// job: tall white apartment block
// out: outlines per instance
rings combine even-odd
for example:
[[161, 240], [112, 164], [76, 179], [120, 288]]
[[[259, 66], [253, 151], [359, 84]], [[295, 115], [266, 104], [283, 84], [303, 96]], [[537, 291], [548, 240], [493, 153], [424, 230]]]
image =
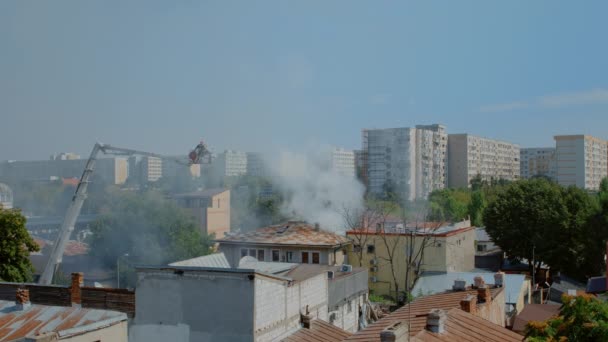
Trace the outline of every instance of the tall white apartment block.
[[559, 184], [566, 186], [574, 185], [581, 188], [589, 190], [598, 190], [600, 183], [603, 178], [608, 177], [608, 142], [588, 135], [562, 135], [554, 137], [556, 144], [557, 170], [557, 180]]
[[384, 193], [387, 187], [401, 195], [403, 199], [412, 200], [419, 198], [425, 198], [433, 190], [445, 187], [446, 176], [447, 138], [444, 125], [430, 125], [413, 128], [363, 129], [363, 153], [366, 162], [365, 169], [369, 193], [380, 195]]
[[340, 148], [333, 148], [331, 152], [331, 168], [336, 172], [341, 175], [355, 178], [356, 175], [355, 158], [355, 152], [351, 150], [348, 150]]
[[221, 176], [239, 176], [247, 174], [247, 153], [239, 151], [231, 150], [225, 150], [223, 153], [219, 154], [217, 158], [212, 162], [216, 164]]
[[246, 152], [247, 159], [247, 163], [246, 167], [247, 171], [247, 175], [259, 177], [264, 176], [268, 174], [267, 166], [262, 154], [257, 152]]
[[470, 186], [470, 181], [478, 175], [484, 180], [488, 181], [495, 180], [507, 180], [511, 181], [519, 179], [520, 175], [520, 146], [511, 143], [465, 134], [449, 134], [448, 139], [448, 167], [449, 171], [448, 178], [448, 183], [450, 187], [457, 188]]
[[557, 173], [556, 148], [522, 148], [520, 151], [520, 160], [521, 178], [528, 179], [537, 176], [543, 176], [553, 180], [557, 180]]

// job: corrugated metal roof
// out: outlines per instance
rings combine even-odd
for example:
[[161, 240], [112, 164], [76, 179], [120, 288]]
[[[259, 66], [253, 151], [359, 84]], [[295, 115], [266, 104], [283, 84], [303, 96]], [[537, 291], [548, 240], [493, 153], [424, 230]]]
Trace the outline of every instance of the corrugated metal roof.
[[[494, 284], [494, 273], [490, 272], [450, 272], [446, 273], [424, 273], [417, 281], [412, 291], [413, 296], [418, 296], [419, 294], [426, 295], [441, 293], [452, 289], [455, 280], [460, 279], [465, 280], [468, 285], [473, 285], [475, 276], [481, 276], [484, 280], [486, 284]], [[525, 280], [525, 276], [517, 274], [505, 274], [505, 302], [512, 304], [517, 302]]]
[[116, 311], [102, 310], [73, 307], [66, 307], [39, 305], [33, 304], [28, 308], [24, 310], [18, 310], [14, 301], [0, 301], [0, 341], [11, 341], [27, 337], [34, 337], [43, 333], [54, 332], [63, 337], [81, 334], [85, 332], [94, 331], [127, 320], [127, 315]]
[[178, 266], [201, 267], [227, 268], [230, 268], [230, 266], [224, 254], [225, 253], [216, 253], [208, 255], [194, 258], [176, 262], [169, 264], [171, 266]]
[[221, 244], [224, 243], [229, 244], [234, 243], [245, 244], [282, 245], [295, 245], [324, 247], [328, 248], [351, 243], [346, 237], [327, 231], [321, 229], [317, 229], [312, 225], [302, 222], [288, 222], [283, 224], [260, 228], [254, 231], [241, 233], [229, 233], [221, 239], [215, 240]]
[[337, 342], [342, 341], [352, 334], [329, 323], [319, 320], [313, 320], [311, 323], [310, 329], [304, 328], [297, 331], [297, 332], [282, 340], [288, 342]]

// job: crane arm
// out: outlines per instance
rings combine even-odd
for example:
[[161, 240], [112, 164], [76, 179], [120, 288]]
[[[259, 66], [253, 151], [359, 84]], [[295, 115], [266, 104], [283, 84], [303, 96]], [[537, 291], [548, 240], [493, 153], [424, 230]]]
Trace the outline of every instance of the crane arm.
[[101, 152], [107, 155], [126, 156], [139, 155], [171, 160], [178, 163], [189, 166], [193, 164], [198, 164], [210, 154], [205, 145], [201, 142], [190, 154], [187, 160], [183, 160], [179, 158], [166, 157], [158, 154], [97, 143], [94, 146], [81, 177], [64, 218], [45, 268], [39, 280], [40, 284], [47, 285], [51, 284], [55, 273], [58, 266], [62, 261], [63, 254], [67, 243], [74, 228], [75, 224], [87, 195], [87, 189], [91, 179], [99, 153]]

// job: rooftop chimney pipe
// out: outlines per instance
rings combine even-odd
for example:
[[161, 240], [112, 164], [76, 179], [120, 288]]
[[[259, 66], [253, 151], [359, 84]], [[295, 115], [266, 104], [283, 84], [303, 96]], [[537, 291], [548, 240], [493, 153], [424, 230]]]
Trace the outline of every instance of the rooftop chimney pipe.
[[16, 294], [16, 306], [17, 310], [22, 311], [27, 309], [32, 306], [31, 305], [29, 295], [29, 290], [27, 289], [17, 289]]
[[82, 272], [76, 272], [72, 274], [72, 278], [70, 290], [70, 294], [72, 306], [80, 306], [82, 302], [82, 293], [81, 288], [84, 282], [84, 277]]

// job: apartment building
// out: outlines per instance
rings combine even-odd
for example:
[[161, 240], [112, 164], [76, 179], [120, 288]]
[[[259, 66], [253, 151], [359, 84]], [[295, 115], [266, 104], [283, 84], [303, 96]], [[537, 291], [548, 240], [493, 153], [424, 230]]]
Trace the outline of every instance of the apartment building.
[[479, 175], [484, 181], [499, 180], [506, 180], [513, 181], [520, 178], [520, 146], [507, 142], [480, 137], [467, 134], [449, 134], [448, 139], [448, 167], [449, 171], [448, 182], [449, 186], [455, 188], [470, 186], [470, 181], [475, 177]]
[[546, 177], [553, 180], [557, 180], [557, 173], [556, 148], [522, 148], [520, 151], [520, 159], [521, 179], [528, 179], [539, 176]]
[[563, 135], [554, 137], [556, 144], [557, 174], [557, 179], [558, 183], [564, 186], [574, 185], [580, 188], [590, 190], [598, 190], [602, 179], [608, 176], [608, 142], [588, 135]]
[[336, 172], [341, 175], [354, 178], [356, 176], [355, 157], [355, 152], [351, 150], [347, 150], [342, 148], [333, 148], [331, 152], [331, 168]]
[[195, 219], [200, 229], [203, 234], [215, 234], [216, 239], [224, 237], [226, 233], [230, 231], [230, 215], [231, 211], [230, 198], [230, 190], [226, 189], [208, 189], [190, 193], [178, 194], [174, 196], [179, 206], [188, 210]]
[[432, 190], [444, 188], [446, 184], [447, 167], [447, 136], [444, 126], [436, 124], [425, 126], [418, 126], [411, 128], [369, 129], [363, 130], [363, 150], [362, 155], [366, 164], [362, 167], [365, 171], [369, 193], [381, 195], [389, 188], [401, 195], [403, 199], [412, 200], [419, 198], [425, 198]]
[[368, 165], [367, 158], [367, 151], [363, 150], [356, 150], [354, 151], [355, 161], [355, 166], [357, 178], [364, 184], [368, 184], [367, 169], [367, 163]]
[[250, 176], [259, 177], [264, 176], [268, 174], [267, 166], [265, 161], [261, 153], [255, 152], [246, 152], [246, 174]]
[[221, 176], [231, 177], [232, 176], [241, 176], [247, 174], [248, 169], [247, 164], [248, 160], [246, 152], [237, 151], [233, 150], [226, 150], [217, 156], [213, 162], [215, 166], [217, 173]]

